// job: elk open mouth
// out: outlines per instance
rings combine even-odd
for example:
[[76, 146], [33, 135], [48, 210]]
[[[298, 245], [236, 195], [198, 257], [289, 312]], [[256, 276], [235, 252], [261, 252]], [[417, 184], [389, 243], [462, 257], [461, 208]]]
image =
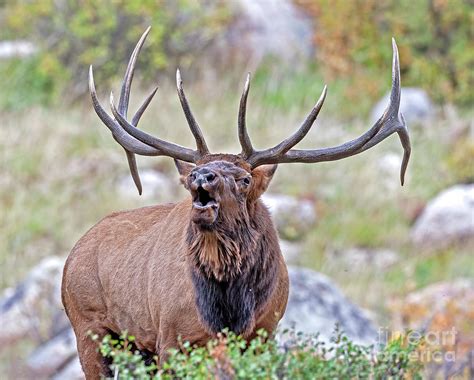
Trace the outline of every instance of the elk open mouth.
[[199, 187], [195, 192], [195, 193], [193, 197], [193, 207], [198, 210], [205, 210], [211, 208], [218, 208], [218, 204], [216, 200], [212, 197], [211, 197], [210, 193], [203, 188], [204, 187]]

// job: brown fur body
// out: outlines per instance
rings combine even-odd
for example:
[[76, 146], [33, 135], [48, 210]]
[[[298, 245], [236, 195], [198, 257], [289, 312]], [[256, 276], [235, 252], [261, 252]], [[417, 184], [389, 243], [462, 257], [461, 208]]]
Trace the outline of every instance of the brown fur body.
[[[107, 373], [107, 366], [96, 351], [97, 345], [87, 334], [90, 330], [101, 337], [108, 333], [119, 333], [125, 330], [135, 336], [138, 349], [158, 354], [161, 362], [165, 359], [167, 349], [178, 346], [178, 336], [194, 344], [203, 345], [223, 328], [228, 327], [250, 339], [260, 327], [272, 332], [285, 311], [288, 293], [288, 279], [286, 267], [279, 248], [277, 234], [267, 210], [258, 198], [269, 182], [263, 173], [253, 173], [253, 184], [244, 201], [247, 207], [239, 208], [227, 203], [223, 196], [220, 203], [221, 210], [213, 228], [202, 228], [192, 222], [193, 204], [189, 199], [176, 204], [162, 205], [115, 213], [103, 219], [83, 236], [72, 250], [65, 267], [62, 288], [63, 302], [76, 334], [81, 363], [88, 379], [96, 378]], [[229, 196], [229, 202], [235, 198], [235, 184], [222, 193]]]

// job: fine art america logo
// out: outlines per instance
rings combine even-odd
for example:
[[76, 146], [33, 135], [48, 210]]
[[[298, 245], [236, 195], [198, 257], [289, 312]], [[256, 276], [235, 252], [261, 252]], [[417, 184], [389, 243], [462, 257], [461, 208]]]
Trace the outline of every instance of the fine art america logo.
[[425, 363], [434, 362], [438, 363], [447, 362], [455, 362], [456, 358], [456, 350], [455, 352], [457, 330], [453, 326], [450, 330], [438, 331], [427, 331], [424, 333], [417, 331], [410, 331], [405, 334], [399, 331], [393, 331], [385, 327], [380, 327], [378, 331], [378, 342], [382, 345], [394, 340], [398, 339], [403, 336], [407, 343], [414, 346], [419, 346], [421, 349], [408, 353], [398, 352], [395, 354], [407, 356], [406, 358], [401, 358]]

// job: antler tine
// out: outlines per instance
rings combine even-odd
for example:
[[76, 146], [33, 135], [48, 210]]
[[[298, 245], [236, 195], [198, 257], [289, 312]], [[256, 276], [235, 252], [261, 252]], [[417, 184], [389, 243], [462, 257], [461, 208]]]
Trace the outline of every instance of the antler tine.
[[392, 134], [396, 132], [398, 135], [404, 151], [400, 172], [400, 180], [402, 187], [404, 184], [405, 175], [411, 153], [411, 146], [408, 128], [402, 113], [399, 112], [400, 101], [401, 97], [400, 75], [399, 58], [398, 49], [394, 38], [392, 38], [393, 57], [392, 72], [392, 86], [389, 105], [384, 113], [390, 114], [390, 121], [385, 128], [381, 130], [378, 134], [361, 148], [358, 153], [362, 152], [374, 146]]
[[129, 151], [124, 148], [126, 155], [129, 168], [132, 179], [138, 191], [139, 195], [142, 195], [143, 189], [140, 177], [136, 160], [135, 154]]
[[194, 137], [196, 142], [197, 149], [201, 157], [206, 155], [210, 153], [200, 128], [191, 111], [189, 104], [185, 95], [184, 90], [182, 85], [182, 81], [179, 69], [177, 69], [176, 74], [177, 90], [180, 101], [186, 118], [189, 126]]
[[[359, 137], [351, 141], [335, 147], [312, 150], [300, 150], [292, 149], [283, 154], [270, 150], [273, 155], [269, 154], [268, 151], [256, 152], [247, 160], [253, 168], [265, 164], [288, 163], [298, 162], [307, 163], [312, 163], [337, 160], [351, 156], [362, 152], [377, 144], [395, 132], [397, 132], [401, 141], [404, 151], [404, 155], [402, 163], [400, 175], [402, 186], [404, 182], [404, 178], [410, 155], [411, 149], [408, 131], [403, 115], [399, 112], [401, 93], [400, 75], [398, 51], [397, 46], [394, 39], [392, 39], [393, 56], [392, 71], [392, 86], [389, 104], [383, 114], [377, 121], [372, 128]], [[299, 138], [298, 131], [295, 135]]]
[[268, 160], [277, 160], [303, 139], [307, 134], [313, 125], [324, 103], [327, 93], [327, 86], [325, 85], [319, 99], [306, 118], [298, 130], [292, 135], [280, 143], [273, 147], [262, 151], [254, 152], [254, 155], [248, 160], [251, 164], [255, 161], [255, 166], [260, 166], [259, 162], [265, 162]]
[[300, 142], [307, 134], [313, 125], [324, 103], [327, 93], [327, 85], [325, 85], [319, 99], [311, 111], [298, 130], [291, 136], [273, 148], [276, 152], [276, 154], [284, 154], [294, 146]]
[[163, 140], [150, 135], [147, 133], [135, 127], [126, 120], [118, 111], [114, 103], [113, 93], [111, 91], [110, 98], [110, 104], [113, 115], [122, 128], [129, 134], [143, 143], [159, 150], [163, 155], [189, 162], [196, 162], [201, 157], [198, 152]]
[[131, 124], [137, 127], [141, 117], [153, 98], [156, 93], [158, 89], [158, 86], [156, 86], [144, 101], [142, 104], [138, 109], [134, 115], [132, 119]]
[[142, 35], [136, 45], [131, 55], [122, 83], [120, 96], [118, 105], [118, 109], [121, 114], [126, 118], [128, 109], [130, 94], [131, 87], [133, 79], [135, 67], [138, 56], [145, 41], [151, 29], [151, 26], [149, 26]]
[[[149, 33], [151, 26], [149, 26], [142, 35], [135, 47], [130, 58], [122, 84], [118, 107], [119, 112], [126, 118], [127, 116], [129, 101], [131, 87], [136, 63], [138, 55]], [[142, 192], [142, 187], [137, 165], [135, 157], [133, 153], [125, 149], [131, 175], [140, 195]], [[142, 109], [141, 113], [132, 124], [136, 127], [143, 111]], [[145, 101], [146, 106], [150, 103]]]
[[254, 153], [254, 149], [247, 131], [246, 124], [246, 113], [247, 101], [250, 85], [250, 76], [251, 78], [250, 71], [247, 76], [240, 102], [239, 108], [238, 121], [238, 135], [242, 150], [241, 154], [245, 160]]
[[[132, 152], [130, 152], [125, 149], [126, 154], [130, 172], [133, 180], [135, 184], [140, 196], [142, 193], [142, 187], [141, 180], [139, 174], [135, 156]], [[152, 92], [145, 100], [140, 107], [136, 112], [132, 119], [132, 125], [137, 127], [140, 119], [146, 109], [150, 103], [156, 92], [158, 88], [157, 86]]]
[[152, 147], [134, 138], [125, 132], [121, 126], [111, 117], [108, 114], [99, 102], [96, 91], [95, 86], [92, 66], [90, 66], [89, 73], [89, 89], [92, 100], [92, 103], [95, 111], [101, 120], [109, 129], [112, 133], [115, 140], [125, 149], [133, 153], [148, 156], [158, 156], [163, 154], [161, 150]]

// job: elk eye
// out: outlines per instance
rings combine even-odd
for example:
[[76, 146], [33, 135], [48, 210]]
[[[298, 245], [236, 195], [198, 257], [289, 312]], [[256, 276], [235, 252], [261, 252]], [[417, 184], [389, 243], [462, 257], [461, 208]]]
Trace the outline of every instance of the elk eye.
[[250, 178], [246, 177], [242, 179], [242, 183], [246, 186], [248, 186], [250, 183]]

